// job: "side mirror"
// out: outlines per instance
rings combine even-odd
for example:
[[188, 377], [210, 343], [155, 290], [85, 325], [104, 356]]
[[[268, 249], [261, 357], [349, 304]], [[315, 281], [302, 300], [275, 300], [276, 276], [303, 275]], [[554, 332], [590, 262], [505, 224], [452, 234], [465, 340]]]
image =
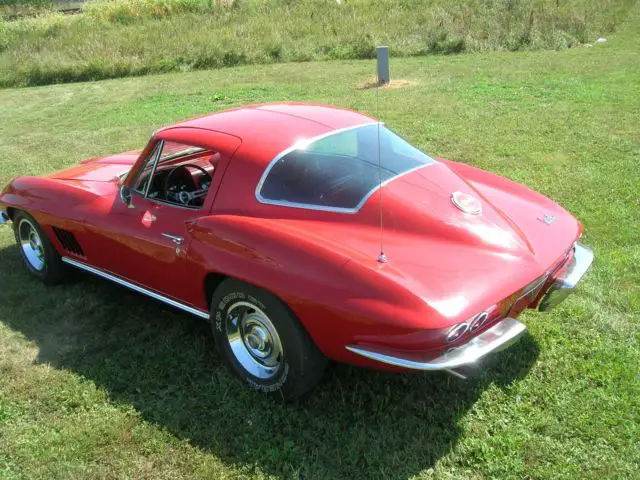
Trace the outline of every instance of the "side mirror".
[[132, 198], [131, 191], [130, 187], [126, 185], [122, 185], [120, 188], [120, 198], [123, 203], [129, 208], [134, 208], [134, 206], [132, 202]]

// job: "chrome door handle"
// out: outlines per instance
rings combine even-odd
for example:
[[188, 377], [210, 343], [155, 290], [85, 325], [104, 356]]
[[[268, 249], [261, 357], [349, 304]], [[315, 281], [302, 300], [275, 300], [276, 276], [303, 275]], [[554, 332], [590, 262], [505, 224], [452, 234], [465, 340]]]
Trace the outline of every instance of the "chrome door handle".
[[171, 239], [173, 243], [177, 245], [181, 245], [184, 243], [184, 239], [183, 237], [175, 236], [170, 234], [164, 233], [162, 233], [162, 236], [166, 238]]

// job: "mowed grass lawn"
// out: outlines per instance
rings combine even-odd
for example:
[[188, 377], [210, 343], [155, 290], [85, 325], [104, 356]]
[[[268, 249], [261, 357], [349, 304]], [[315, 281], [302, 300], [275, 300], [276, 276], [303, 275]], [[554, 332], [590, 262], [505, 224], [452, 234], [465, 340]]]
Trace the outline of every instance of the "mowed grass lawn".
[[[465, 383], [444, 374], [384, 374], [343, 366], [332, 366], [320, 387], [298, 404], [278, 405], [250, 392], [228, 374], [215, 352], [207, 325], [103, 281], [80, 274], [63, 286], [48, 289], [26, 275], [9, 228], [0, 228], [0, 478], [8, 478], [374, 478], [594, 478], [638, 478], [640, 459], [640, 60], [640, 22], [637, 15], [604, 45], [559, 52], [481, 54], [392, 60], [392, 77], [416, 83], [405, 89], [384, 89], [380, 94], [380, 117], [428, 153], [473, 164], [523, 183], [562, 204], [584, 222], [584, 242], [595, 250], [597, 260], [576, 293], [551, 314], [528, 312], [523, 317], [530, 333], [516, 346], [488, 360], [479, 376]], [[26, 89], [0, 90], [0, 184], [15, 176], [43, 174], [89, 157], [143, 146], [154, 129], [178, 120], [239, 105], [278, 100], [329, 102], [375, 114], [375, 91], [356, 88], [373, 75], [373, 61], [355, 61], [258, 66]]]

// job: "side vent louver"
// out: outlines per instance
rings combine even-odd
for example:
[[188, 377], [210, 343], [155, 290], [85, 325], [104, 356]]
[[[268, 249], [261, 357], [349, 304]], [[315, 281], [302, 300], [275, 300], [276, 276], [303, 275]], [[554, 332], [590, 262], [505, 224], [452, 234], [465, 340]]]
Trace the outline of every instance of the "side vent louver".
[[53, 227], [54, 232], [57, 238], [60, 242], [65, 250], [76, 255], [84, 257], [84, 253], [81, 247], [75, 237], [72, 233], [66, 230], [55, 227]]

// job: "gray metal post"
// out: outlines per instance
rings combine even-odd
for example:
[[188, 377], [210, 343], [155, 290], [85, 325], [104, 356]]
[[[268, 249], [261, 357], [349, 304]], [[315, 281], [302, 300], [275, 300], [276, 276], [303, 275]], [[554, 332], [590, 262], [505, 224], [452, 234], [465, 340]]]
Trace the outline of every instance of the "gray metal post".
[[389, 66], [389, 50], [388, 46], [376, 46], [377, 68], [377, 76], [379, 85], [383, 85], [389, 83], [390, 79]]

